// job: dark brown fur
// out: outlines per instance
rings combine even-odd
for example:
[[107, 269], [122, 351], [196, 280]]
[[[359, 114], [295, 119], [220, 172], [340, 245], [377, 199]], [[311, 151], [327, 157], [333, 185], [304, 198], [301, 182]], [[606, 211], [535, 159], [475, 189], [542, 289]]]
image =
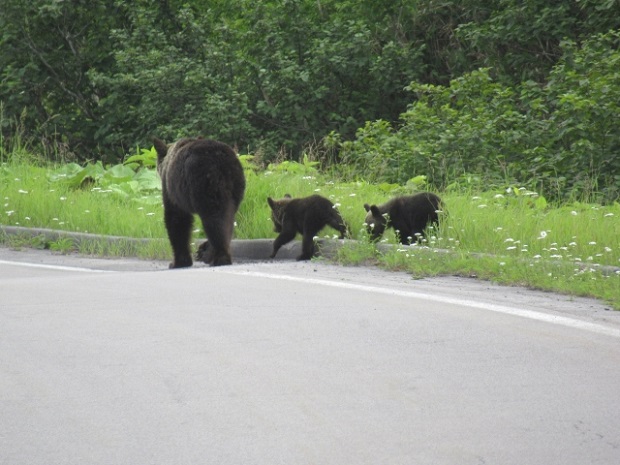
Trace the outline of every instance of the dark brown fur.
[[339, 231], [341, 239], [348, 235], [348, 228], [342, 217], [331, 201], [319, 195], [314, 195], [303, 198], [292, 198], [287, 194], [283, 199], [275, 200], [270, 197], [267, 199], [272, 211], [272, 219], [275, 231], [279, 233], [273, 244], [273, 251], [270, 258], [274, 258], [281, 246], [293, 240], [298, 232], [302, 235], [302, 253], [296, 260], [310, 260], [314, 255], [314, 237], [327, 225]]
[[401, 244], [407, 244], [416, 241], [424, 236], [424, 231], [428, 225], [438, 225], [439, 221], [438, 211], [442, 202], [438, 196], [429, 192], [424, 192], [409, 196], [396, 197], [379, 206], [367, 204], [363, 205], [368, 213], [365, 220], [371, 240], [378, 240], [383, 234], [386, 228], [391, 227], [398, 232]]
[[169, 147], [162, 141], [156, 138], [154, 142], [158, 156], [157, 169], [162, 181], [164, 212], [164, 220], [174, 256], [169, 268], [189, 267], [193, 264], [190, 251], [190, 239], [195, 213], [200, 217], [208, 242], [203, 259], [205, 263], [215, 266], [231, 264], [230, 244], [233, 232], [235, 215], [243, 198], [245, 189], [245, 177], [241, 164], [232, 148], [220, 142], [198, 138], [181, 139]]

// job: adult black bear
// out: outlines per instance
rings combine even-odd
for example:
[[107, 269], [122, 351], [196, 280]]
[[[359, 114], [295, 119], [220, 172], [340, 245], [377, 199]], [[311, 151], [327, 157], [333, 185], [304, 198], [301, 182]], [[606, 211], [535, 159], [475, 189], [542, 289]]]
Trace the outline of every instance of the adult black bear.
[[327, 225], [339, 231], [341, 239], [348, 235], [348, 227], [340, 214], [331, 201], [319, 195], [314, 195], [303, 198], [293, 198], [287, 193], [283, 199], [275, 200], [268, 196], [267, 200], [272, 212], [272, 219], [275, 231], [279, 233], [273, 244], [273, 251], [270, 258], [274, 258], [281, 246], [293, 240], [298, 232], [302, 234], [302, 253], [296, 260], [310, 260], [314, 255], [314, 237]]
[[243, 198], [245, 189], [245, 177], [241, 163], [232, 148], [221, 142], [199, 138], [183, 138], [169, 146], [155, 137], [154, 143], [157, 154], [157, 169], [162, 181], [162, 186], [165, 224], [174, 255], [170, 268], [191, 267], [190, 239], [195, 213], [200, 217], [208, 242], [208, 252], [204, 254], [203, 261], [213, 266], [226, 265], [231, 264], [230, 245], [233, 233], [235, 215]]
[[438, 196], [429, 192], [424, 192], [409, 196], [396, 197], [381, 205], [373, 205], [365, 204], [364, 207], [368, 213], [365, 220], [371, 240], [378, 240], [387, 228], [391, 227], [398, 232], [401, 244], [408, 244], [415, 241], [424, 236], [424, 230], [429, 225], [438, 225], [439, 221], [438, 211], [442, 202]]

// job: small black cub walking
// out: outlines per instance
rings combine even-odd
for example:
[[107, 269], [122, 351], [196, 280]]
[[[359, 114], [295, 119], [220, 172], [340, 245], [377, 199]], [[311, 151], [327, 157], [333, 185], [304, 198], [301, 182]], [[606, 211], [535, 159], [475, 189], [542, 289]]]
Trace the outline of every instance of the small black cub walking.
[[428, 192], [422, 192], [415, 195], [396, 197], [381, 205], [364, 205], [367, 215], [365, 220], [371, 240], [376, 241], [382, 236], [386, 228], [392, 228], [398, 231], [400, 242], [405, 245], [417, 241], [423, 237], [427, 226], [439, 224], [439, 212], [443, 201], [435, 194]]
[[283, 199], [275, 200], [268, 196], [267, 200], [272, 212], [272, 220], [274, 224], [274, 230], [280, 234], [273, 243], [273, 251], [270, 258], [274, 258], [281, 247], [294, 239], [297, 233], [301, 233], [303, 237], [302, 242], [302, 253], [296, 260], [310, 260], [314, 255], [314, 237], [327, 225], [339, 231], [341, 240], [348, 235], [348, 227], [333, 203], [326, 198], [316, 195], [303, 198], [293, 198], [287, 193]]

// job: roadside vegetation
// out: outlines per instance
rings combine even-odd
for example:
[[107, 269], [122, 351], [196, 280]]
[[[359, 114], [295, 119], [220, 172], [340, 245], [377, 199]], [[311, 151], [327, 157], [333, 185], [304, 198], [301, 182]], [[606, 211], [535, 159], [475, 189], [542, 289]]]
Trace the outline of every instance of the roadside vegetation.
[[[386, 234], [379, 246], [369, 242], [365, 229], [365, 202], [380, 203], [395, 195], [416, 192], [427, 188], [424, 177], [415, 178], [407, 185], [343, 181], [334, 174], [321, 173], [307, 155], [301, 163], [288, 161], [259, 168], [248, 155], [242, 156], [248, 182], [246, 195], [238, 214], [235, 235], [237, 239], [275, 238], [266, 196], [280, 197], [287, 193], [302, 196], [318, 193], [329, 198], [336, 204], [351, 227], [355, 241], [346, 241], [335, 259], [341, 263], [375, 265], [390, 269], [407, 271], [415, 277], [442, 275], [459, 275], [577, 295], [599, 297], [620, 310], [620, 204], [602, 205], [575, 201], [555, 207], [539, 194], [516, 185], [486, 190], [460, 183], [440, 193], [445, 202], [440, 228], [429, 233], [427, 244], [400, 246], [393, 232]], [[145, 258], [168, 259], [170, 253], [162, 218], [161, 187], [153, 165], [155, 153], [144, 148], [121, 164], [107, 167], [95, 162], [84, 166], [68, 164], [51, 167], [37, 166], [16, 152], [0, 164], [0, 224], [153, 240], [142, 243], [92, 240], [75, 243], [68, 237], [49, 243], [35, 237], [3, 236], [0, 240], [6, 245], [14, 247], [47, 247], [58, 252], [76, 251], [96, 255], [137, 256]], [[336, 232], [325, 228], [322, 239], [335, 240]], [[193, 238], [199, 243], [203, 233], [197, 225]]]

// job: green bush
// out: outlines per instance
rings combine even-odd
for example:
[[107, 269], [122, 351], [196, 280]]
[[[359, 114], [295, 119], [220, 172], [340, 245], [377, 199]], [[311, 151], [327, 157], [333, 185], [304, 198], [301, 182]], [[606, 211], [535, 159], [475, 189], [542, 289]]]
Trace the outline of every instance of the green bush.
[[402, 183], [415, 176], [425, 175], [431, 184], [441, 189], [454, 185], [454, 181], [474, 176], [485, 185], [502, 185], [519, 184], [543, 191], [552, 198], [564, 200], [575, 197], [596, 196], [608, 201], [617, 198], [620, 191], [620, 122], [617, 117], [620, 112], [620, 31], [592, 37], [580, 46], [572, 42], [564, 42], [564, 57], [552, 70], [548, 84], [542, 86], [529, 80], [513, 87], [501, 84], [493, 80], [488, 69], [480, 69], [451, 81], [449, 86], [427, 85], [413, 82], [408, 88], [416, 98], [403, 114], [397, 127], [382, 120], [369, 123], [358, 131], [355, 140], [342, 142], [337, 135], [331, 135], [330, 142], [340, 148], [343, 159], [352, 165], [354, 171], [369, 180]]

